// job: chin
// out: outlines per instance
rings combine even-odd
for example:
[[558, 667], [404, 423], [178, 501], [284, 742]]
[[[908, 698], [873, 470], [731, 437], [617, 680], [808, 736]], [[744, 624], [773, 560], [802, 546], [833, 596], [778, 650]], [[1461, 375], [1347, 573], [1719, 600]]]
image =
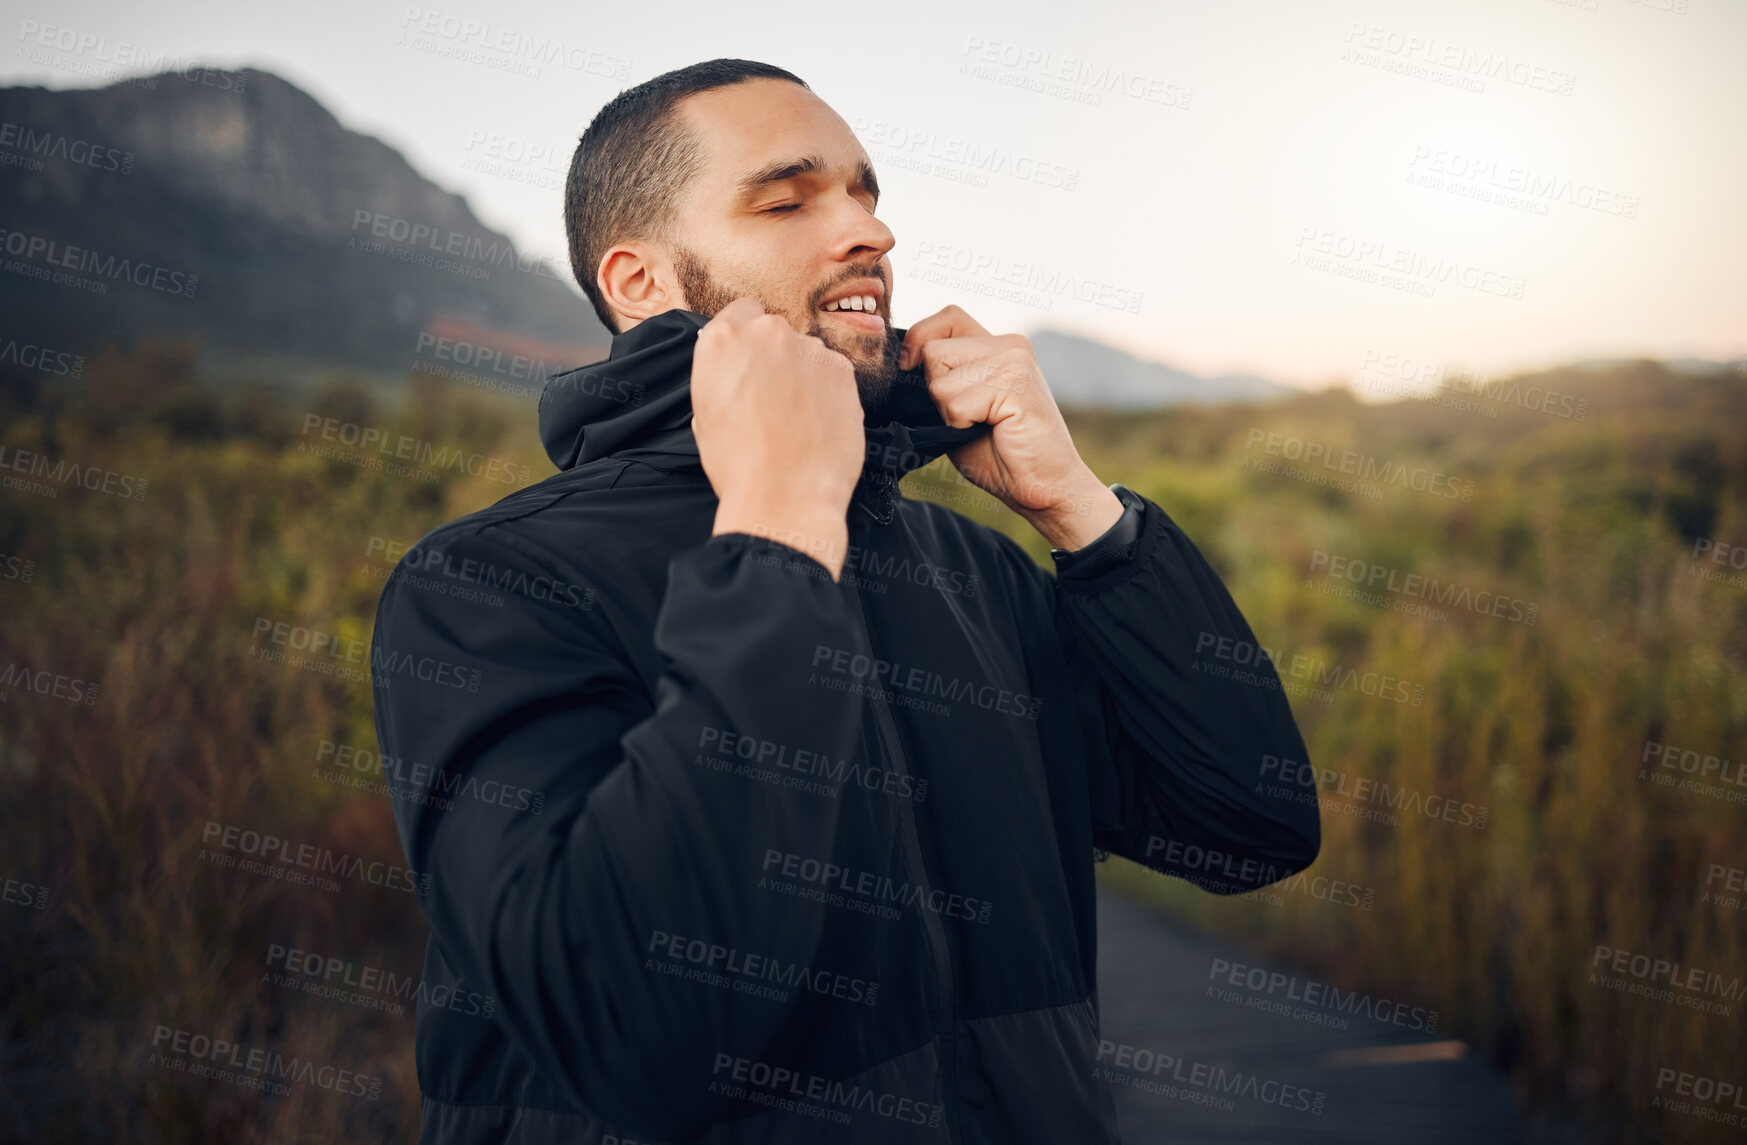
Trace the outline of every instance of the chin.
[[872, 334], [844, 337], [840, 335], [836, 337], [822, 334], [822, 340], [830, 347], [848, 357], [858, 370], [878, 370], [886, 355], [886, 337]]
[[857, 381], [859, 398], [864, 414], [864, 421], [877, 419], [882, 413], [891, 392], [891, 386], [889, 380], [873, 378], [864, 378], [858, 374]]
[[895, 359], [888, 344], [888, 336], [871, 334], [846, 336], [843, 332], [827, 328], [816, 318], [807, 333], [818, 338], [827, 346], [848, 358], [853, 368], [858, 389], [864, 409], [871, 412], [885, 401], [895, 376]]

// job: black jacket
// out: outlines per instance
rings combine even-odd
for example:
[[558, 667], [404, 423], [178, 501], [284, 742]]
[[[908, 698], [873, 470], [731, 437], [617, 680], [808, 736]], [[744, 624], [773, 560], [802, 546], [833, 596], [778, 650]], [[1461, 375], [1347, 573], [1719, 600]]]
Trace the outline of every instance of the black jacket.
[[[608, 360], [549, 379], [539, 406], [541, 437], [561, 473], [427, 534], [397, 565], [381, 597], [374, 633], [376, 727], [408, 863], [429, 885], [421, 900], [431, 928], [416, 1024], [424, 1142], [461, 1143], [1101, 1143], [1120, 1139], [1099, 1060], [1093, 862], [1106, 850], [1226, 894], [1256, 888], [1307, 867], [1320, 849], [1316, 806], [1262, 795], [1263, 757], [1308, 758], [1287, 703], [1252, 634], [1214, 570], [1159, 506], [1130, 494], [1129, 542], [1120, 528], [1045, 572], [1013, 541], [944, 507], [899, 496], [896, 478], [985, 431], [945, 427], [914, 370], [868, 427], [868, 460], [849, 512], [850, 548], [840, 583], [796, 548], [743, 535], [709, 536], [716, 504], [690, 432], [689, 371], [700, 315], [671, 310], [614, 338]], [[1251, 681], [1211, 676], [1207, 665], [1243, 663]]]

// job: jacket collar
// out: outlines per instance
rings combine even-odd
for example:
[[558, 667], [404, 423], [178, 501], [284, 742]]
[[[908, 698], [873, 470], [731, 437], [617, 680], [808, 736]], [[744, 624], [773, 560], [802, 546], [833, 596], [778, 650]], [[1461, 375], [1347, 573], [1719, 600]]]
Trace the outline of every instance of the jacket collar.
[[[538, 411], [540, 435], [548, 455], [561, 471], [608, 457], [641, 461], [673, 473], [701, 479], [703, 472], [691, 426], [690, 373], [697, 332], [709, 319], [690, 310], [674, 309], [655, 316], [614, 337], [607, 359], [551, 376], [544, 385]], [[890, 522], [899, 495], [898, 482], [904, 475], [989, 431], [987, 423], [963, 428], [946, 427], [927, 389], [923, 370], [919, 367], [898, 373], [885, 403], [864, 417], [867, 453], [854, 501], [878, 521]], [[887, 354], [895, 359], [906, 328], [888, 330]]]

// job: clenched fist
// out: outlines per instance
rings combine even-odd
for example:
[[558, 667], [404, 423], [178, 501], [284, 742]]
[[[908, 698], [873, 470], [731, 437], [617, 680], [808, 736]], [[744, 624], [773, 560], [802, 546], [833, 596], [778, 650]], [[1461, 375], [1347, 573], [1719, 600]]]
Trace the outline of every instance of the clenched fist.
[[691, 378], [693, 428], [704, 470], [719, 500], [713, 534], [742, 533], [768, 538], [807, 552], [838, 578], [846, 554], [848, 505], [861, 470], [865, 449], [862, 408], [851, 362], [816, 337], [798, 334], [781, 315], [767, 314], [756, 300], [745, 296], [722, 308], [698, 333]]

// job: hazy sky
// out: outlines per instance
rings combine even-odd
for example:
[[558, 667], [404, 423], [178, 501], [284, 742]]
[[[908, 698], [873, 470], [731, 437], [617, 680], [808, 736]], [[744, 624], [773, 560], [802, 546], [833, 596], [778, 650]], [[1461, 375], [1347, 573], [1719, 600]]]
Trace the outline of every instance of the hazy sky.
[[1594, 356], [1747, 358], [1747, 3], [1742, 0], [1296, 0], [1074, 3], [787, 5], [777, 18], [750, 15], [754, 5], [662, 2], [596, 6], [499, 2], [78, 4], [14, 6], [0, 63], [0, 83], [82, 86], [189, 62], [271, 69], [312, 93], [349, 127], [379, 136], [523, 246], [566, 268], [560, 192], [571, 148], [595, 111], [617, 91], [668, 69], [719, 55], [761, 59], [798, 73], [857, 130], [881, 177], [881, 215], [895, 231], [893, 317], [902, 326], [955, 301], [994, 331], [1063, 327], [1201, 372], [1245, 370], [1313, 387], [1391, 356], [1491, 373]]

